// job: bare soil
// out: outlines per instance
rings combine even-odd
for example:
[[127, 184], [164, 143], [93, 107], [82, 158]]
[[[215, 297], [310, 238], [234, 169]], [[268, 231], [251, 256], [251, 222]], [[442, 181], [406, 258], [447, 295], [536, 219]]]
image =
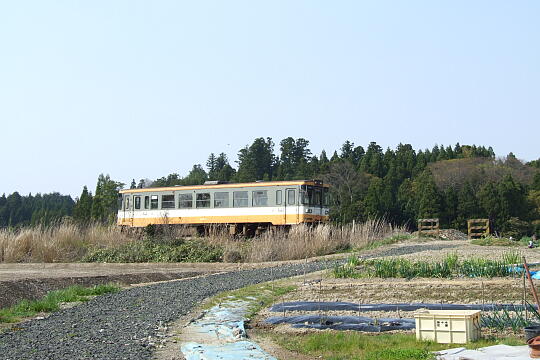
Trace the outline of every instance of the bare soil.
[[252, 269], [273, 266], [278, 266], [288, 263], [298, 263], [303, 261], [289, 261], [285, 262], [272, 262], [246, 264], [232, 263], [133, 263], [129, 264], [109, 263], [24, 263], [20, 264], [6, 263], [0, 263], [0, 308], [13, 305], [23, 299], [35, 300], [44, 296], [47, 292], [68, 287], [72, 285], [91, 286], [110, 283], [115, 283], [126, 286], [137, 284], [171, 280], [222, 272]]

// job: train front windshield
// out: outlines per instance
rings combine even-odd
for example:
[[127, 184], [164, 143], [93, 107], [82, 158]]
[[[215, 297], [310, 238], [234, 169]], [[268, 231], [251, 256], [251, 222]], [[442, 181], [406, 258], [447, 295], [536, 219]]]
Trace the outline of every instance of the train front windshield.
[[301, 201], [303, 205], [311, 206], [316, 207], [328, 207], [328, 188], [326, 187], [319, 186], [303, 185], [301, 189]]

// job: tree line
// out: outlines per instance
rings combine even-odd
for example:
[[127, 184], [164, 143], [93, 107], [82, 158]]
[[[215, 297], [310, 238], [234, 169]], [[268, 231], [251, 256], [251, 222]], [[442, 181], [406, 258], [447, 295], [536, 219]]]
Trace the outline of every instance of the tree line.
[[[233, 182], [245, 182], [263, 180], [321, 179], [333, 185], [331, 189], [332, 201], [331, 214], [333, 221], [340, 223], [365, 220], [371, 217], [383, 217], [394, 223], [407, 223], [414, 228], [418, 218], [439, 218], [442, 226], [466, 230], [467, 218], [490, 218], [494, 232], [510, 236], [529, 235], [540, 230], [540, 159], [524, 164], [511, 153], [503, 158], [497, 160], [491, 147], [471, 145], [435, 146], [431, 149], [416, 150], [409, 144], [400, 144], [394, 149], [384, 149], [373, 141], [366, 148], [347, 141], [329, 157], [324, 150], [318, 156], [313, 154], [306, 139], [289, 137], [280, 141], [277, 153], [272, 138], [258, 138], [238, 152], [237, 168], [232, 167], [225, 154], [210, 154], [205, 167], [197, 163], [184, 178], [176, 173], [157, 179], [151, 186], [167, 186], [201, 184], [208, 180], [217, 180]], [[133, 179], [131, 187], [144, 187], [145, 179], [137, 184]]]
[[[432, 149], [416, 150], [409, 144], [400, 144], [394, 149], [384, 149], [373, 141], [364, 148], [348, 140], [330, 156], [324, 151], [317, 155], [313, 154], [306, 139], [289, 137], [280, 141], [277, 149], [272, 139], [260, 137], [238, 151], [238, 160], [233, 167], [225, 153], [210, 154], [205, 165], [195, 164], [186, 176], [173, 173], [155, 180], [143, 179], [131, 182], [130, 188], [155, 187], [202, 184], [208, 180], [239, 182], [306, 179], [321, 179], [331, 184], [331, 214], [333, 222], [342, 223], [365, 220], [371, 217], [383, 217], [394, 223], [407, 223], [414, 228], [418, 218], [439, 218], [442, 226], [465, 230], [467, 218], [489, 218], [495, 232], [510, 236], [529, 235], [540, 230], [540, 159], [524, 164], [512, 154], [497, 159], [492, 147], [456, 144], [452, 146], [435, 145]], [[71, 216], [78, 221], [85, 222], [91, 221], [112, 222], [115, 218], [118, 191], [125, 185], [113, 180], [107, 175], [100, 175], [94, 194], [85, 186], [80, 196], [70, 206], [62, 207], [57, 212], [38, 206], [27, 208], [17, 207], [12, 199], [6, 213], [4, 204], [11, 196], [0, 198], [0, 226], [46, 222], [61, 216]]]

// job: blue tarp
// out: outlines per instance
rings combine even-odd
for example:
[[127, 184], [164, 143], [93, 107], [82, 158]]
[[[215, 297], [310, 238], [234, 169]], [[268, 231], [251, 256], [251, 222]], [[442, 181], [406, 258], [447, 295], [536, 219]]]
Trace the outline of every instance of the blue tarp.
[[186, 328], [184, 332], [196, 339], [196, 341], [189, 341], [181, 345], [181, 351], [186, 360], [212, 360], [216, 359], [230, 360], [243, 359], [266, 360], [276, 360], [275, 358], [266, 353], [256, 344], [247, 340], [245, 332], [244, 322], [250, 303], [243, 301], [233, 301], [231, 300], [215, 306], [208, 310], [198, 319], [189, 324]]
[[[540, 271], [530, 271], [531, 277], [533, 279], [535, 279], [540, 280]], [[510, 268], [510, 270], [511, 272], [522, 273], [524, 272], [524, 268], [522, 267], [514, 267]]]
[[181, 350], [186, 360], [237, 360], [242, 359], [265, 360], [278, 360], [269, 355], [257, 345], [255, 343], [248, 341], [236, 341], [238, 342], [214, 345], [195, 343], [187, 343], [181, 346]]

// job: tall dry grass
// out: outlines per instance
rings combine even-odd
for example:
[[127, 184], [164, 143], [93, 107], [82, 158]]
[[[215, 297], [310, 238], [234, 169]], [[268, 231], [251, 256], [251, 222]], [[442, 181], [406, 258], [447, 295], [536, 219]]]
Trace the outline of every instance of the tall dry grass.
[[288, 232], [281, 230], [264, 232], [260, 237], [254, 239], [245, 254], [245, 261], [250, 262], [294, 260], [331, 254], [346, 249], [367, 247], [378, 241], [397, 235], [406, 234], [408, 230], [402, 226], [395, 226], [382, 219], [374, 219], [358, 224], [352, 224], [341, 226], [336, 226], [328, 224], [321, 224], [317, 226], [299, 225], [291, 227]]
[[[239, 238], [230, 234], [226, 226], [211, 226], [202, 241], [222, 248], [225, 262], [253, 262], [295, 260], [335, 253], [342, 250], [367, 247], [378, 241], [394, 236], [407, 233], [407, 228], [400, 226], [395, 226], [382, 219], [373, 219], [363, 223], [340, 226], [321, 224], [317, 226], [299, 225], [291, 227], [288, 231], [281, 229], [271, 229], [252, 239]], [[114, 225], [108, 226], [97, 224], [82, 227], [67, 220], [56, 225], [31, 227], [14, 230], [0, 230], [0, 262], [12, 263], [21, 262], [62, 262], [79, 261], [90, 251], [97, 248], [106, 249], [118, 248], [129, 242], [139, 240], [136, 236], [121, 232], [119, 227]], [[159, 235], [148, 239], [154, 243], [173, 244], [175, 239], [192, 238], [197, 235], [193, 227], [164, 226]]]
[[119, 227], [113, 225], [109, 226], [98, 224], [83, 226], [67, 221], [61, 223], [49, 226], [39, 226], [23, 228], [14, 230], [6, 229], [0, 229], [0, 262], [12, 263], [31, 262], [67, 262], [80, 260], [91, 247], [112, 247], [134, 240], [121, 232]]

